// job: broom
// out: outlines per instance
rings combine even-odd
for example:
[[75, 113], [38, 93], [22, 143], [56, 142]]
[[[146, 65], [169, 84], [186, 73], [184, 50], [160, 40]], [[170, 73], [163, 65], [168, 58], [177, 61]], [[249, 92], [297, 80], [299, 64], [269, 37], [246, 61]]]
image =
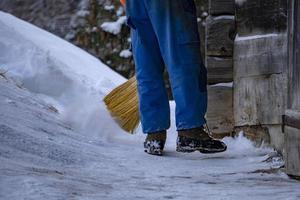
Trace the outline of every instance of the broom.
[[[136, 79], [137, 78], [133, 77], [126, 82], [122, 84], [113, 90], [106, 96], [105, 95], [104, 101], [110, 113], [123, 130], [124, 130], [132, 134], [133, 134], [137, 127], [138, 127], [140, 119], [139, 116], [138, 101], [137, 88], [137, 84]], [[127, 0], [120, 0], [122, 5], [125, 7], [126, 1]]]
[[107, 107], [107, 108], [116, 121], [120, 126], [122, 129], [132, 134], [133, 134], [136, 129], [138, 126], [140, 120], [139, 115], [138, 103], [137, 86], [136, 78], [132, 77], [126, 82], [119, 86], [113, 90], [106, 96], [105, 95], [104, 101]]

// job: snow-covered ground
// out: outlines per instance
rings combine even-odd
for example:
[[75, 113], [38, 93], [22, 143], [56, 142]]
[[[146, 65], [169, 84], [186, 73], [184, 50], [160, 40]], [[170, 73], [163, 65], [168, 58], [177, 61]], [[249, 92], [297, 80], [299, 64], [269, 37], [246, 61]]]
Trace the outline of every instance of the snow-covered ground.
[[[278, 168], [282, 163], [278, 158], [268, 159], [275, 152], [268, 148], [255, 148], [252, 143], [241, 135], [236, 138], [224, 138], [229, 148], [227, 152], [213, 155], [206, 155], [198, 153], [182, 154], [175, 152], [176, 131], [173, 125], [169, 132], [165, 157], [156, 157], [145, 154], [142, 149], [143, 136], [140, 131], [135, 135], [130, 135], [123, 132], [110, 117], [101, 101], [104, 95], [117, 85], [127, 80], [112, 71], [95, 58], [76, 47], [44, 31], [5, 13], [0, 12], [0, 72], [6, 72], [7, 79], [0, 75], [0, 199], [49, 199], [131, 199], [229, 199], [254, 199], [259, 200], [272, 199], [300, 199], [300, 183], [290, 179]], [[174, 103], [171, 102], [173, 115], [174, 115]]]

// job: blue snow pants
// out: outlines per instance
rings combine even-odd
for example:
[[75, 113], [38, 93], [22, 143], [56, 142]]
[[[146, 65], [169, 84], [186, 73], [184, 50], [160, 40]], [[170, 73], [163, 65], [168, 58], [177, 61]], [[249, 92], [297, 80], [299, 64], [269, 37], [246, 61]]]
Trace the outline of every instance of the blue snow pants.
[[176, 105], [176, 124], [177, 130], [181, 130], [201, 127], [205, 122], [205, 116], [207, 108], [207, 72], [200, 55], [200, 39], [197, 25], [196, 8], [194, 0], [127, 0], [126, 4], [127, 22], [131, 29], [132, 48], [136, 69], [136, 74], [138, 87], [139, 105], [142, 127], [144, 133], [150, 133], [168, 129], [170, 126], [170, 112], [169, 103], [163, 77], [164, 67], [168, 71], [173, 94]]

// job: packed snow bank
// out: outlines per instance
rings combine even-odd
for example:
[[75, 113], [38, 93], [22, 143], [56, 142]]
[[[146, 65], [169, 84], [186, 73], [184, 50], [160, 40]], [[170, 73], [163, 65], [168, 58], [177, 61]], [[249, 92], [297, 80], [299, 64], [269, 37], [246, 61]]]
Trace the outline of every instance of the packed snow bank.
[[115, 86], [123, 83], [126, 79], [122, 77], [103, 64], [98, 59], [79, 48], [56, 36], [4, 12], [0, 12], [1, 38], [0, 49], [2, 53], [1, 56], [1, 68], [7, 69], [11, 73], [23, 79], [26, 78], [30, 78], [48, 74], [53, 75], [50, 80], [44, 79], [38, 81], [39, 85], [47, 85], [59, 81], [62, 85], [67, 86], [68, 81], [79, 82], [83, 85], [99, 90], [101, 88], [102, 93], [108, 91], [104, 89], [111, 89]]
[[26, 88], [32, 92], [44, 97], [43, 99], [57, 108], [64, 119], [83, 131], [96, 135], [100, 133], [110, 135], [111, 132], [121, 132], [112, 121], [102, 102], [102, 97], [117, 86], [127, 80], [114, 72], [90, 54], [56, 36], [4, 12], [0, 12], [0, 34], [1, 38], [0, 43], [0, 69], [7, 71], [7, 75], [15, 79]]

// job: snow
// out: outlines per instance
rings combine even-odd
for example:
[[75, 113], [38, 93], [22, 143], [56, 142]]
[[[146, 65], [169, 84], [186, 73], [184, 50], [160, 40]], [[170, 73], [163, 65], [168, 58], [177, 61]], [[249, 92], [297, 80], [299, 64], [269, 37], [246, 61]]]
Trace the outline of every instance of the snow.
[[213, 87], [233, 87], [233, 82], [228, 82], [230, 83], [220, 83], [212, 85], [209, 86]]
[[288, 199], [293, 200], [299, 199], [300, 193], [299, 189], [300, 183], [288, 178], [278, 167], [283, 163], [275, 157], [270, 160], [270, 155], [274, 155], [274, 151], [266, 147], [257, 148], [241, 134], [235, 138], [223, 138], [228, 145], [228, 151], [220, 154], [208, 155], [198, 153], [184, 154], [175, 152], [176, 131], [174, 125], [175, 102], [171, 102], [172, 127], [169, 131], [164, 157], [156, 157], [145, 154], [142, 149], [143, 136], [140, 129], [136, 135], [125, 134], [111, 118], [101, 100], [114, 86], [127, 81], [92, 56], [65, 41], [10, 15], [0, 12], [0, 71], [6, 71], [7, 80], [0, 75], [0, 199], [78, 199], [82, 200], [95, 199], [131, 199], [206, 199], [251, 200]]
[[238, 35], [236, 35], [235, 41], [239, 41], [252, 40], [264, 38], [269, 37], [277, 37], [280, 35], [276, 33], [272, 33], [270, 34], [264, 34], [260, 35], [246, 36], [242, 37]]
[[89, 15], [91, 13], [89, 11], [85, 10], [80, 10], [75, 14], [80, 17], [85, 17]]
[[76, 32], [75, 31], [71, 31], [67, 33], [65, 37], [66, 40], [70, 41], [76, 37]]
[[213, 17], [214, 20], [219, 20], [223, 19], [230, 20], [234, 20], [235, 18], [235, 16], [229, 15], [220, 15], [222, 16]]
[[126, 50], [122, 50], [119, 55], [120, 57], [124, 58], [128, 58], [132, 56], [132, 52], [128, 49], [124, 49]]
[[111, 11], [115, 9], [114, 5], [105, 5], [104, 8], [104, 10]]
[[119, 17], [124, 14], [124, 10], [123, 6], [120, 6], [116, 12], [116, 15]]
[[202, 18], [204, 18], [208, 16], [208, 13], [207, 12], [203, 12], [201, 15]]
[[119, 34], [121, 30], [123, 24], [125, 24], [126, 20], [126, 16], [121, 16], [117, 21], [113, 22], [104, 22], [101, 26], [102, 29], [107, 32], [111, 33], [115, 35]]
[[[1, 55], [1, 61], [2, 67], [17, 76], [23, 76], [23, 78], [29, 78], [36, 77], [42, 74], [49, 75], [51, 72], [64, 75], [66, 79], [73, 79], [76, 81], [86, 82], [85, 85], [99, 88], [109, 82], [115, 85], [118, 85], [126, 80], [125, 79], [100, 62], [98, 59], [90, 55], [84, 51], [65, 41], [51, 34], [31, 25], [8, 14], [0, 12], [1, 36], [1, 52], [6, 52]], [[41, 67], [41, 64], [46, 64], [46, 66]], [[55, 69], [50, 65], [55, 65]], [[32, 58], [33, 54], [37, 57]], [[103, 74], [107, 74], [106, 78]]]
[[247, 0], [235, 0], [235, 3], [240, 6], [244, 4]]
[[298, 111], [289, 109], [287, 111], [286, 109], [285, 115], [293, 118], [296, 119], [300, 118], [300, 115]]

